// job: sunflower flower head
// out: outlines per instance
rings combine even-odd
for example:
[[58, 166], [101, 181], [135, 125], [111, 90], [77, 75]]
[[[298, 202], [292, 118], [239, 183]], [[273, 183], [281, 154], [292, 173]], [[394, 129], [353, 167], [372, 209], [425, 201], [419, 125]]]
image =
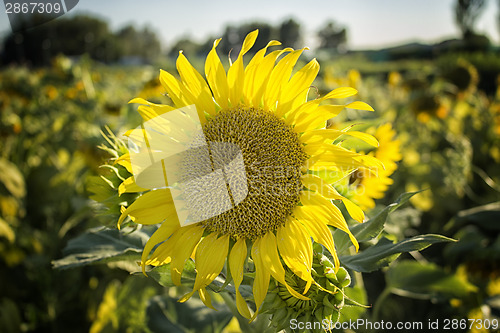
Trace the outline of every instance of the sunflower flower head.
[[[173, 283], [181, 286], [184, 265], [189, 260], [194, 260], [197, 273], [193, 290], [179, 300], [186, 301], [196, 292], [207, 306], [212, 307], [207, 287], [225, 267], [231, 274], [238, 311], [247, 318], [254, 318], [260, 310], [271, 283], [301, 302], [308, 302], [315, 292], [327, 290], [317, 279], [313, 265], [314, 260], [312, 239], [326, 248], [332, 257], [332, 272], [338, 274], [340, 267], [329, 225], [347, 233], [357, 250], [358, 245], [339, 208], [332, 200], [345, 207], [350, 215], [361, 223], [364, 219], [363, 211], [354, 203], [341, 195], [321, 176], [326, 170], [348, 175], [358, 168], [376, 169], [384, 167], [375, 157], [346, 150], [337, 139], [350, 133], [325, 128], [326, 121], [347, 108], [374, 111], [367, 103], [358, 101], [342, 104], [331, 104], [332, 100], [347, 98], [356, 94], [356, 90], [348, 87], [338, 88], [316, 99], [308, 100], [308, 92], [319, 71], [319, 63], [314, 59], [292, 74], [299, 57], [306, 48], [298, 50], [288, 48], [268, 52], [268, 47], [281, 45], [276, 41], [271, 41], [244, 65], [243, 57], [252, 47], [258, 35], [257, 29], [246, 36], [237, 59], [225, 70], [216, 51], [220, 39], [216, 40], [206, 59], [204, 78], [181, 52], [176, 63], [179, 78], [162, 70], [159, 79], [173, 105], [154, 104], [138, 97], [130, 102], [140, 104], [138, 111], [144, 120], [144, 124], [128, 133], [130, 152], [119, 157], [117, 162], [128, 169], [132, 175], [120, 184], [119, 193], [139, 193], [134, 202], [123, 207], [118, 225], [130, 218], [134, 223], [160, 226], [145, 245], [141, 262], [144, 272], [147, 265], [157, 266], [169, 264]], [[255, 308], [251, 309], [238, 290], [249, 268]], [[373, 141], [374, 137], [353, 133], [364, 140]]]

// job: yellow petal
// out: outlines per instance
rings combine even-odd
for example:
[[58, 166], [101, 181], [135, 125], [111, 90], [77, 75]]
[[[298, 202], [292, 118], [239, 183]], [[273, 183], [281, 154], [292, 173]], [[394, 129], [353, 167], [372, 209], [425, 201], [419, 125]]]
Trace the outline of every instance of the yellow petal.
[[114, 162], [116, 164], [118, 164], [126, 168], [127, 171], [132, 174], [133, 172], [132, 166], [131, 164], [129, 152], [117, 158]]
[[246, 303], [238, 289], [240, 285], [243, 280], [243, 273], [244, 265], [247, 254], [247, 248], [245, 240], [246, 239], [240, 238], [234, 245], [229, 256], [229, 265], [232, 277], [234, 282], [236, 293], [236, 303], [239, 313], [246, 318], [248, 319], [252, 318], [250, 312]]
[[251, 105], [258, 107], [263, 107], [263, 103], [262, 100], [266, 90], [269, 80], [269, 78], [272, 72], [277, 58], [283, 54], [294, 50], [290, 48], [286, 48], [282, 50], [276, 50], [265, 56], [261, 62], [255, 66], [253, 80], [251, 76], [247, 81], [252, 85], [251, 91], [252, 101]]
[[329, 119], [333, 118], [339, 114], [345, 107], [342, 105], [321, 105], [315, 109], [313, 113], [307, 114], [303, 113], [297, 118], [296, 123], [294, 130], [296, 133], [300, 133], [325, 127], [325, 122]]
[[316, 130], [310, 131], [301, 136], [301, 141], [307, 144], [312, 144], [322, 142], [326, 140], [335, 140], [343, 135], [348, 135], [360, 139], [374, 147], [378, 147], [379, 143], [377, 139], [372, 135], [363, 132], [355, 131], [348, 131], [332, 129], [320, 129]]
[[197, 109], [207, 112], [211, 115], [215, 115], [215, 106], [213, 100], [211, 91], [206, 82], [203, 78], [198, 72], [189, 62], [181, 51], [177, 59], [176, 66], [180, 76], [183, 84], [187, 90], [189, 90], [194, 97]]
[[292, 71], [301, 53], [308, 48], [302, 48], [304, 49], [294, 51], [287, 55], [282, 59], [278, 63], [274, 68], [269, 78], [269, 81], [266, 87], [266, 91], [264, 97], [264, 108], [268, 110], [276, 110], [278, 100], [280, 96], [281, 91], [290, 78]]
[[348, 199], [339, 194], [337, 190], [333, 187], [325, 182], [324, 180], [317, 176], [312, 174], [306, 174], [302, 176], [302, 182], [304, 186], [313, 191], [315, 191], [319, 194], [328, 199], [342, 200], [350, 216], [355, 220], [363, 223], [365, 216], [361, 208]]
[[359, 245], [356, 239], [349, 229], [347, 223], [339, 209], [329, 200], [320, 195], [315, 192], [307, 191], [302, 191], [300, 198], [301, 201], [304, 206], [296, 208], [303, 211], [303, 213], [321, 221], [326, 224], [331, 225], [347, 233], [349, 236], [357, 251], [359, 247]]
[[171, 261], [171, 275], [172, 281], [175, 285], [180, 286], [181, 284], [181, 275], [185, 264], [191, 255], [195, 247], [199, 242], [203, 234], [204, 229], [202, 226], [198, 226], [193, 228], [191, 232], [186, 233], [179, 237], [176, 244], [178, 244], [174, 250], [174, 254]]
[[357, 90], [353, 88], [349, 87], [341, 87], [333, 90], [323, 97], [321, 98], [322, 100], [338, 98], [346, 98], [354, 95], [357, 94]]
[[345, 206], [350, 216], [355, 220], [359, 222], [363, 222], [365, 220], [365, 216], [363, 210], [357, 205], [350, 200], [346, 198], [342, 198], [344, 199], [341, 199]]
[[297, 208], [294, 212], [295, 215], [300, 221], [308, 230], [310, 235], [316, 242], [321, 244], [325, 246], [332, 256], [334, 260], [335, 267], [340, 267], [339, 259], [336, 251], [332, 234], [330, 230], [327, 225], [320, 221], [313, 219], [308, 215], [304, 214], [302, 210], [297, 210]]
[[247, 34], [243, 43], [241, 51], [239, 56], [241, 56], [247, 53], [253, 46], [255, 42], [258, 35], [259, 30], [257, 29]]
[[336, 189], [328, 184], [321, 178], [313, 174], [304, 174], [301, 178], [302, 184], [306, 187], [312, 191], [318, 192], [326, 198], [331, 199], [342, 199], [344, 196], [340, 195]]
[[177, 108], [183, 107], [185, 106], [190, 105], [182, 95], [181, 90], [181, 83], [171, 74], [163, 70], [160, 70], [160, 74], [159, 78], [160, 82]]
[[295, 125], [299, 117], [305, 117], [306, 115], [313, 114], [319, 105], [321, 101], [320, 99], [315, 99], [300, 105], [294, 109], [286, 115], [285, 122], [289, 125]]
[[224, 265], [224, 263], [228, 254], [229, 240], [229, 235], [225, 235], [218, 238], [215, 233], [211, 233], [202, 240], [198, 246], [195, 256], [197, 274], [193, 290], [198, 290], [210, 284], [218, 275], [221, 271]]
[[[318, 106], [322, 102], [328, 99], [343, 98], [349, 97], [353, 95], [357, 94], [357, 90], [353, 88], [349, 87], [342, 87], [335, 89], [324, 96], [311, 101], [307, 102], [308, 106], [307, 108], [300, 106], [294, 109], [288, 117], [290, 119], [286, 122], [289, 124], [296, 123], [299, 119], [301, 123], [309, 123], [311, 116], [315, 117], [319, 114], [324, 113], [324, 111], [328, 111], [327, 109], [321, 110], [313, 113], [314, 109], [310, 107], [313, 105]], [[340, 105], [335, 105], [336, 109], [329, 110], [331, 112], [334, 111], [330, 118], [335, 116], [346, 106]], [[354, 103], [348, 104], [357, 107], [362, 105], [358, 105]], [[297, 133], [301, 133], [302, 131], [295, 130]], [[316, 124], [311, 129], [316, 129]], [[308, 111], [304, 115], [304, 110]], [[309, 118], [305, 118], [309, 116]]]
[[145, 245], [142, 253], [141, 260], [142, 271], [146, 276], [145, 268], [146, 262], [149, 255], [152, 249], [158, 244], [166, 240], [176, 231], [180, 228], [180, 224], [178, 223], [162, 223], [160, 227], [154, 232]]
[[195, 256], [195, 260], [197, 273], [193, 290], [182, 297], [178, 302], [185, 302], [193, 295], [195, 291], [199, 291], [200, 297], [205, 304], [206, 305], [212, 308], [210, 298], [205, 289], [205, 287], [215, 279], [222, 269], [226, 258], [229, 245], [229, 236], [227, 235], [217, 238], [216, 233], [211, 233], [199, 243]]
[[147, 106], [142, 105], [138, 107], [138, 113], [140, 114], [144, 121], [147, 121], [155, 118], [162, 114], [176, 109], [172, 107], [167, 105], [163, 105]]
[[313, 280], [311, 273], [313, 253], [311, 239], [310, 241], [309, 234], [299, 222], [294, 219], [288, 219], [284, 225], [278, 228], [277, 233], [277, 237], [279, 252], [285, 263], [294, 273], [302, 279], [307, 282], [304, 292], [305, 294], [307, 292]]
[[[315, 144], [307, 144], [304, 148], [305, 152], [310, 155], [315, 155], [320, 153], [327, 154], [322, 157], [324, 157], [333, 155], [337, 155], [337, 158], [341, 158], [346, 157], [352, 159], [359, 158], [365, 156], [365, 155], [349, 150], [343, 147], [338, 144], [324, 143], [317, 143]], [[325, 159], [322, 158], [321, 161]]]
[[143, 104], [138, 107], [138, 111], [142, 118], [147, 121], [167, 112], [175, 110], [172, 106], [160, 104], [156, 104], [148, 101], [142, 98], [135, 98], [127, 103], [134, 103]]
[[378, 147], [379, 146], [379, 142], [378, 141], [374, 136], [367, 133], [356, 131], [348, 131], [343, 133], [346, 135], [350, 135], [349, 136], [355, 137], [365, 142], [374, 147]]
[[283, 89], [280, 96], [276, 114], [279, 118], [294, 108], [294, 104], [296, 105], [301, 104], [306, 102], [308, 91], [319, 71], [320, 66], [316, 59], [313, 59], [306, 65], [296, 73], [293, 76]]
[[118, 222], [118, 227], [119, 227], [128, 214], [135, 223], [146, 224], [152, 224], [159, 223], [166, 219], [167, 217], [172, 216], [172, 212], [171, 205], [169, 208], [168, 203], [172, 203], [172, 197], [169, 189], [161, 189], [155, 190], [145, 193], [139, 197], [129, 206], [122, 212]]
[[[309, 170], [315, 171], [337, 169], [344, 171], [351, 171], [358, 168], [377, 169], [384, 165], [377, 159], [368, 155], [364, 155], [350, 151], [337, 145], [329, 145], [327, 150], [323, 149], [318, 153], [316, 153], [309, 159], [305, 165]], [[313, 146], [305, 149], [305, 150], [317, 152], [318, 148]]]
[[187, 235], [194, 234], [198, 234], [200, 228], [199, 224], [192, 224], [177, 229], [168, 239], [157, 247], [151, 256], [152, 257], [145, 262], [146, 265], [152, 265], [157, 266], [166, 264], [170, 263], [175, 253], [177, 245], [183, 246], [182, 244], [178, 244], [179, 239], [184, 239]]
[[254, 44], [258, 34], [258, 30], [254, 30], [246, 36], [241, 50], [236, 61], [232, 64], [228, 71], [227, 78], [229, 90], [229, 99], [232, 106], [236, 106], [239, 104], [242, 97], [244, 83], [245, 79], [244, 80], [245, 75], [243, 61], [243, 56]]
[[220, 107], [224, 109], [228, 108], [229, 89], [225, 70], [216, 51], [216, 48], [219, 43], [221, 39], [217, 39], [214, 43], [212, 49], [209, 53], [206, 60], [205, 65], [205, 73], [206, 77], [214, 96], [215, 100]]
[[346, 108], [350, 108], [360, 110], [370, 111], [374, 111], [374, 110], [371, 106], [364, 102], [358, 101], [356, 101], [346, 105]]
[[[278, 252], [278, 246], [276, 236], [272, 232], [268, 232], [260, 239], [261, 257], [263, 262], [265, 266], [273, 277], [275, 279], [286, 287], [290, 294], [297, 298], [304, 300], [309, 300], [309, 298], [300, 294], [300, 293], [296, 291], [287, 284], [285, 278], [285, 271], [281, 263], [280, 258]], [[304, 294], [308, 289], [310, 283], [307, 284]]]
[[251, 250], [251, 253], [255, 268], [255, 278], [253, 284], [253, 292], [256, 309], [252, 318], [253, 321], [256, 317], [268, 291], [270, 278], [270, 272], [263, 262], [262, 257], [261, 249], [259, 245], [261, 240], [259, 237], [254, 243]]
[[127, 103], [129, 104], [134, 104], [134, 103], [138, 104], [149, 105], [150, 102], [142, 98], [134, 98]]
[[118, 192], [120, 197], [123, 193], [134, 193], [146, 191], [148, 190], [141, 187], [136, 184], [134, 176], [132, 176], [124, 180], [119, 186]]
[[206, 289], [207, 288], [200, 288], [199, 293], [200, 298], [205, 305], [210, 308], [214, 310], [216, 310], [213, 306], [211, 302], [211, 298], [210, 295]]
[[[246, 105], [252, 105], [253, 98], [255, 92], [262, 83], [263, 82], [258, 82], [256, 77], [259, 73], [262, 75], [263, 68], [260, 66], [264, 59], [265, 54], [268, 48], [272, 46], [280, 45], [281, 43], [273, 40], [268, 43], [265, 47], [257, 52], [253, 57], [248, 64], [245, 69], [245, 76], [243, 92], [243, 98]], [[268, 72], [270, 72], [272, 68], [271, 66]], [[258, 105], [253, 105], [258, 107]]]

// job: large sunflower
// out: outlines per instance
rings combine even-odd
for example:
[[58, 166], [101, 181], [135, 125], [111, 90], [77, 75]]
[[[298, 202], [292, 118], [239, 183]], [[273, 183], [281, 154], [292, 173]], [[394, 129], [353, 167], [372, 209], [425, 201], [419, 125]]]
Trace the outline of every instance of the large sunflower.
[[[247, 196], [231, 209], [201, 221], [187, 225], [180, 224], [172, 195], [169, 187], [144, 191], [131, 176], [121, 184], [119, 192], [145, 192], [123, 210], [118, 225], [129, 215], [133, 222], [148, 225], [162, 223], [144, 247], [141, 266], [170, 264], [172, 281], [180, 286], [183, 268], [187, 260], [194, 258], [197, 274], [193, 290], [180, 300], [186, 302], [197, 290], [205, 305], [212, 307], [206, 288], [219, 274], [227, 261], [236, 290], [236, 301], [239, 312], [247, 318], [253, 317], [238, 289], [241, 284], [249, 250], [255, 269], [253, 293], [256, 306], [255, 317], [267, 293], [271, 276], [297, 298], [307, 300], [304, 295], [315, 281], [311, 274], [313, 254], [311, 237], [326, 248], [332, 255], [337, 269], [339, 265], [329, 224], [348, 233], [356, 249], [358, 245], [339, 209], [331, 200], [341, 200], [352, 217], [362, 223], [364, 216], [362, 210], [317, 176], [319, 170], [329, 170], [349, 174], [358, 168], [376, 168], [381, 166], [375, 158], [345, 149], [332, 141], [350, 132], [324, 129], [326, 120], [335, 116], [345, 107], [373, 111], [370, 106], [362, 102], [355, 102], [345, 105], [323, 104], [327, 100], [350, 97], [358, 92], [352, 88], [338, 88], [321, 97], [308, 101], [309, 89], [319, 70], [319, 63], [314, 59], [291, 75], [298, 58], [305, 49], [295, 50], [288, 48], [267, 53], [268, 47], [280, 45], [278, 41], [272, 41], [256, 53], [245, 68], [242, 57], [252, 48], [258, 34], [257, 30], [247, 34], [238, 56], [226, 72], [216, 52], [220, 39], [215, 41], [205, 63], [205, 79], [198, 73], [181, 52], [176, 63], [180, 79], [165, 71], [160, 71], [160, 81], [175, 107], [156, 104], [137, 98], [130, 102], [140, 104], [138, 111], [146, 121], [180, 108], [195, 105], [201, 122], [203, 133], [208, 141], [230, 143], [240, 148], [245, 168]], [[305, 281], [305, 289], [299, 293], [285, 282], [285, 268]], [[207, 173], [186, 162], [183, 171], [190, 176], [202, 176]], [[117, 161], [132, 173], [131, 157], [127, 153]], [[373, 142], [373, 137], [357, 132], [351, 135]], [[196, 157], [188, 154], [187, 159]]]

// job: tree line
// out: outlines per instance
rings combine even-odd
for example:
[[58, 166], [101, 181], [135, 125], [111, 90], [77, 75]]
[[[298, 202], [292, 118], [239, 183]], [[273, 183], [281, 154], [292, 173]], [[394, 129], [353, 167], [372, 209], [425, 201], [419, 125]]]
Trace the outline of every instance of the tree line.
[[[27, 23], [25, 28], [9, 34], [3, 42], [3, 50], [1, 57], [2, 64], [19, 63], [37, 66], [49, 64], [52, 58], [60, 53], [69, 56], [79, 56], [87, 53], [92, 59], [106, 63], [138, 61], [144, 63], [152, 63], [166, 55], [172, 58], [176, 58], [180, 49], [187, 55], [203, 57], [209, 52], [216, 37], [208, 37], [205, 42], [198, 43], [188, 38], [182, 38], [164, 51], [156, 33], [148, 27], [140, 29], [129, 25], [115, 32], [111, 31], [107, 22], [95, 17], [85, 16], [75, 16], [70, 18], [62, 17], [31, 29], [35, 24], [31, 22]], [[252, 30], [259, 29], [259, 36], [253, 49], [259, 49], [265, 46], [270, 39], [280, 40], [285, 47], [302, 48], [303, 34], [300, 23], [293, 19], [287, 19], [277, 25], [273, 25], [263, 22], [255, 22], [238, 25], [227, 25], [222, 35], [222, 40], [218, 48], [221, 54], [230, 54], [237, 55], [243, 39]], [[318, 33], [319, 47], [334, 52], [345, 48], [347, 40], [347, 32], [345, 27], [339, 26], [332, 21], [326, 24]], [[34, 16], [34, 20], [43, 18]]]
[[[35, 16], [29, 18], [35, 22], [25, 22], [25, 27], [11, 33], [3, 40], [1, 58], [1, 64], [19, 63], [37, 66], [49, 64], [55, 55], [80, 56], [87, 53], [92, 59], [106, 63], [125, 62], [153, 63], [166, 55], [174, 60], [182, 49], [186, 55], [193, 57], [204, 57], [211, 50], [214, 39], [220, 36], [212, 36], [203, 42], [196, 42], [189, 38], [181, 38], [164, 50], [156, 33], [148, 27], [139, 28], [129, 25], [117, 31], [111, 31], [108, 23], [99, 18], [81, 15], [72, 17], [62, 17], [36, 27], [36, 20], [43, 21], [45, 17]], [[251, 31], [258, 28], [260, 32], [254, 50], [257, 50], [265, 46], [269, 40], [275, 39], [281, 41], [284, 47], [300, 48], [303, 44], [303, 32], [300, 22], [290, 17], [275, 26], [266, 22], [253, 22], [226, 26], [218, 50], [223, 54], [237, 55], [243, 39]], [[489, 40], [484, 36], [476, 33], [475, 26], [478, 18], [484, 9], [485, 0], [456, 0], [454, 8], [455, 21], [461, 32], [463, 42], [459, 48], [466, 50], [487, 50], [490, 44]], [[331, 20], [323, 25], [316, 33], [319, 49], [335, 54], [346, 50], [348, 37], [347, 28], [338, 24]]]
[[[3, 51], [1, 56], [2, 64], [19, 63], [37, 66], [49, 64], [53, 57], [62, 54], [69, 56], [80, 56], [87, 53], [94, 60], [110, 63], [123, 59], [136, 57], [145, 62], [152, 62], [161, 52], [161, 44], [155, 32], [147, 27], [138, 29], [131, 24], [115, 32], [110, 30], [108, 23], [98, 18], [84, 15], [70, 17], [62, 17], [44, 24], [31, 28], [36, 24], [29, 22], [15, 32], [10, 33], [3, 41]], [[43, 20], [43, 17], [33, 16], [31, 20]]]

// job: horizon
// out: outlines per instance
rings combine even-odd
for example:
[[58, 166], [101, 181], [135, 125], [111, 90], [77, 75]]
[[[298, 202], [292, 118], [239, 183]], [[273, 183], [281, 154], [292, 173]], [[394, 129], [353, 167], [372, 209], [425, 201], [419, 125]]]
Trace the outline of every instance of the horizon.
[[[296, 0], [289, 1], [286, 7], [283, 1], [268, 3], [264, 0], [254, 0], [255, 5], [242, 11], [240, 6], [230, 6], [230, 0], [217, 0], [211, 3], [219, 6], [210, 6], [206, 3], [200, 4], [194, 12], [188, 2], [167, 4], [158, 0], [150, 0], [151, 5], [147, 7], [132, 0], [122, 0], [118, 6], [118, 0], [109, 0], [103, 3], [96, 0], [82, 0], [66, 16], [72, 16], [85, 14], [102, 19], [108, 23], [111, 30], [115, 31], [130, 24], [138, 28], [147, 26], [156, 33], [164, 51], [168, 49], [179, 39], [188, 38], [198, 43], [221, 36], [226, 26], [254, 22], [266, 22], [274, 26], [291, 17], [301, 25], [304, 44], [314, 49], [317, 43], [315, 33], [330, 19], [339, 25], [345, 27], [348, 35], [347, 46], [348, 50], [367, 50], [387, 48], [412, 43], [421, 43], [430, 44], [453, 38], [460, 38], [460, 32], [454, 21], [454, 0], [439, 1], [425, 0], [416, 3], [407, 1], [389, 0], [376, 4], [369, 0], [359, 0], [355, 3], [344, 1], [320, 1], [316, 7], [305, 7]], [[483, 10], [476, 23], [476, 31], [487, 36], [495, 45], [500, 42], [497, 15], [499, 10], [494, 1], [487, 1]], [[3, 11], [0, 27], [0, 38], [7, 36], [10, 31], [7, 14]], [[173, 16], [164, 13], [167, 9], [181, 14]], [[324, 10], [318, 12], [317, 8], [322, 6]], [[223, 6], [224, 10], [216, 9]]]

